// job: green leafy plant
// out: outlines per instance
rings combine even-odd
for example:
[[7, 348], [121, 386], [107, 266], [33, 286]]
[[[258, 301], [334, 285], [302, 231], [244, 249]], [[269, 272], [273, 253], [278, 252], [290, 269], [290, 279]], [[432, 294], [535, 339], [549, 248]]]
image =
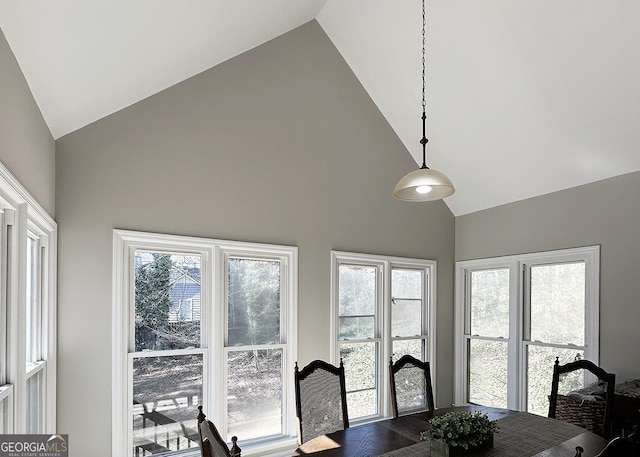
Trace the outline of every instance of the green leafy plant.
[[497, 421], [493, 421], [489, 420], [487, 415], [479, 412], [454, 411], [456, 412], [450, 412], [430, 420], [430, 429], [420, 433], [420, 440], [437, 440], [442, 441], [452, 447], [460, 447], [466, 449], [480, 445], [489, 439], [498, 430]]

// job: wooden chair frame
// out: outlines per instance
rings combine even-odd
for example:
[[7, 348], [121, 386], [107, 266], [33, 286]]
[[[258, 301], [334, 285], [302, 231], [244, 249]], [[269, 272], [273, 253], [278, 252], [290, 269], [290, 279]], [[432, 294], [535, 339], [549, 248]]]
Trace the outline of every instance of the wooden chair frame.
[[426, 396], [426, 401], [429, 411], [433, 411], [435, 408], [434, 402], [430, 368], [430, 362], [424, 362], [410, 355], [406, 354], [394, 363], [392, 358], [390, 359], [389, 372], [390, 378], [391, 400], [392, 411], [395, 418], [399, 417], [395, 376], [406, 364], [410, 363], [422, 369], [425, 378]]
[[607, 445], [596, 457], [636, 457], [640, 456], [640, 433], [636, 424], [633, 432], [627, 437], [618, 436], [612, 439]]
[[[214, 449], [219, 449], [226, 455], [223, 457], [241, 457], [241, 450], [237, 444], [237, 436], [232, 436], [232, 447], [230, 451], [225, 440], [223, 440], [214, 424], [210, 421], [206, 419], [206, 415], [202, 411], [203, 406], [198, 406], [199, 413], [197, 418], [198, 420], [199, 441], [202, 457], [215, 457], [219, 454], [214, 453]], [[214, 439], [216, 443], [211, 443], [209, 436], [203, 437], [203, 428], [205, 431], [205, 435], [211, 435]]]
[[556, 418], [556, 409], [558, 398], [558, 391], [560, 375], [579, 370], [587, 370], [601, 380], [606, 384], [606, 394], [605, 409], [602, 427], [602, 433], [605, 438], [609, 438], [611, 433], [611, 423], [615, 384], [615, 374], [606, 371], [589, 360], [579, 360], [562, 365], [559, 364], [558, 356], [554, 364], [552, 384], [552, 388], [550, 397], [548, 418]]

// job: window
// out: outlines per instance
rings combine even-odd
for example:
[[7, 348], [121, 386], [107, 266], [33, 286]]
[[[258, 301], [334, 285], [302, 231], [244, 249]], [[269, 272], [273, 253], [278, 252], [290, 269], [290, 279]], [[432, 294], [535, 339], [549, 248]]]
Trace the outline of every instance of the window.
[[410, 354], [422, 360], [431, 361], [433, 371], [435, 350], [435, 311], [434, 307], [435, 261], [369, 255], [332, 251], [332, 288], [333, 356], [336, 363], [342, 358], [345, 368], [348, 410], [351, 422], [363, 421], [391, 415], [388, 399], [388, 362], [391, 356], [396, 360], [405, 354]]
[[162, 446], [160, 450], [185, 447], [191, 444], [181, 425], [193, 425], [193, 418], [197, 416], [197, 405], [202, 402], [203, 372], [203, 351], [201, 343], [201, 319], [192, 319], [192, 313], [186, 313], [184, 305], [194, 298], [199, 299], [201, 294], [202, 255], [194, 253], [153, 251], [145, 249], [134, 249], [133, 256], [134, 311], [133, 316], [134, 332], [130, 356], [132, 365], [133, 446], [137, 452], [149, 450], [151, 446]]
[[42, 270], [44, 250], [39, 236], [33, 233], [29, 233], [27, 238], [26, 299], [26, 405], [26, 432], [35, 434], [44, 432], [44, 417], [45, 375], [46, 361], [43, 357], [43, 345], [42, 338], [44, 333], [42, 328], [43, 316], [42, 298], [43, 280], [44, 276]]
[[282, 338], [281, 325], [283, 320], [281, 302], [281, 278], [284, 274], [282, 260], [255, 258], [225, 254], [227, 321], [225, 343], [227, 378], [228, 418], [234, 418], [228, 425], [228, 441], [232, 435], [242, 436], [244, 440], [283, 435], [284, 426], [283, 395], [282, 385], [285, 374], [284, 357], [287, 346]]
[[0, 433], [38, 433], [55, 432], [56, 427], [55, 416], [56, 341], [55, 272], [56, 224], [0, 163]]
[[114, 432], [113, 455], [139, 455], [148, 452], [171, 454], [191, 449], [197, 453], [197, 406], [202, 405], [207, 416], [215, 423], [223, 437], [230, 441], [232, 434], [241, 437], [244, 451], [291, 446], [295, 441], [295, 413], [293, 409], [292, 372], [296, 350], [297, 248], [123, 231], [115, 230], [114, 235], [114, 319], [114, 335], [118, 343], [114, 347]]
[[544, 415], [548, 413], [548, 395], [550, 391], [553, 367], [556, 356], [563, 364], [578, 358], [586, 358], [598, 364], [598, 346], [599, 246], [526, 255], [458, 262], [456, 276], [456, 373], [455, 404], [468, 403], [522, 410]]

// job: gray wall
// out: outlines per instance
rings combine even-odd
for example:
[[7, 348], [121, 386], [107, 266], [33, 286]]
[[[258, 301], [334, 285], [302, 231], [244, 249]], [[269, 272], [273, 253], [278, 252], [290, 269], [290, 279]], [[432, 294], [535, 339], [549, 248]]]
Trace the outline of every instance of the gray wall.
[[55, 143], [35, 101], [19, 66], [1, 30], [0, 31], [0, 160], [49, 214], [54, 217], [55, 205], [55, 164]]
[[59, 230], [59, 363], [58, 430], [73, 437], [72, 456], [110, 456], [111, 368], [111, 289], [112, 229], [117, 228], [299, 246], [299, 361], [304, 364], [315, 358], [328, 358], [330, 249], [433, 259], [438, 260], [438, 403], [450, 404], [452, 356], [454, 217], [443, 202], [416, 204], [394, 201], [391, 191], [399, 178], [417, 166], [315, 20], [268, 43], [58, 140], [56, 201]]
[[456, 260], [463, 260], [593, 245], [601, 245], [600, 324], [600, 363], [605, 369], [615, 372], [620, 382], [630, 378], [640, 378], [640, 357], [636, 351], [640, 345], [640, 298], [636, 288], [639, 279], [638, 262], [640, 255], [640, 171], [586, 185], [482, 211], [456, 218]]

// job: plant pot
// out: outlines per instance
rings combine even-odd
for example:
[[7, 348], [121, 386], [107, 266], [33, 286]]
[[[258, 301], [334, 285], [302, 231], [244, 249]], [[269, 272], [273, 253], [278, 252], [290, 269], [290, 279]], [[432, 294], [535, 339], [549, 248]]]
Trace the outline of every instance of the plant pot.
[[431, 457], [456, 457], [465, 455], [472, 452], [489, 449], [493, 447], [493, 434], [489, 439], [478, 445], [466, 449], [456, 446], [453, 447], [442, 441], [436, 440], [431, 440]]

